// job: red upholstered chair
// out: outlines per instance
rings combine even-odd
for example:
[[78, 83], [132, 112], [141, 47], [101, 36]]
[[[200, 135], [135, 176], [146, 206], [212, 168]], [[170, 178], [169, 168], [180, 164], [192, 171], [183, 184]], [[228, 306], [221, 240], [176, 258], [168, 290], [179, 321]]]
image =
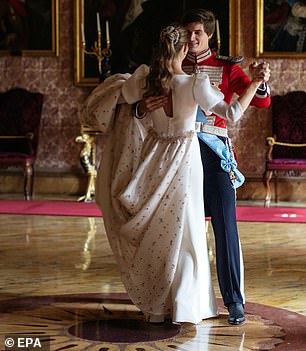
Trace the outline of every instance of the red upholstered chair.
[[278, 202], [277, 185], [277, 178], [279, 173], [283, 173], [289, 176], [297, 176], [306, 170], [306, 92], [302, 91], [293, 91], [281, 96], [272, 96], [272, 132], [273, 136], [267, 137], [267, 141], [268, 149], [264, 176], [264, 180], [266, 188], [265, 207], [269, 207], [271, 198], [270, 180], [275, 176], [275, 201]]
[[39, 130], [43, 101], [43, 94], [36, 92], [30, 92], [21, 88], [16, 88], [0, 93], [0, 168], [19, 167], [23, 166], [24, 174], [24, 196], [26, 200], [32, 199], [34, 166], [37, 150], [39, 134]]

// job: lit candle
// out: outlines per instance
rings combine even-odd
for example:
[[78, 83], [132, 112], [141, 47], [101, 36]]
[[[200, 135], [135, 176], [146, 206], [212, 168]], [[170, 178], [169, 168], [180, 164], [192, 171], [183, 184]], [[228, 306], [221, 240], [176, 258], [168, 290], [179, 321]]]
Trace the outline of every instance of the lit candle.
[[220, 21], [216, 20], [216, 31], [217, 41], [220, 42], [220, 35], [219, 22]]
[[110, 41], [109, 30], [109, 22], [110, 21], [106, 20], [106, 41], [109, 42]]
[[96, 13], [97, 19], [97, 31], [100, 32], [101, 32], [100, 19], [99, 13], [98, 12]]
[[83, 43], [87, 42], [85, 41], [85, 37], [84, 26], [82, 22], [81, 25], [81, 29], [82, 43]]

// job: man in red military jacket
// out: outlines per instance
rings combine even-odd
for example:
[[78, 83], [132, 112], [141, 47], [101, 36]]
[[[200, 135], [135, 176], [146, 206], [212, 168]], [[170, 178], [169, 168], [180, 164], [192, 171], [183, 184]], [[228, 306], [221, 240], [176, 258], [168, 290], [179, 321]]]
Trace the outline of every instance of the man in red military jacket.
[[[223, 161], [220, 155], [232, 154], [231, 146], [226, 127], [226, 120], [216, 115], [197, 117], [197, 129], [201, 152], [204, 174], [204, 200], [206, 215], [210, 216], [215, 236], [217, 269], [219, 284], [224, 303], [229, 312], [228, 320], [230, 324], [240, 324], [244, 322], [244, 293], [243, 262], [236, 220], [236, 195], [235, 188], [241, 184], [235, 184], [236, 177], [235, 162], [230, 157]], [[183, 19], [183, 24], [190, 33], [189, 52], [183, 64], [183, 68], [186, 73], [205, 72], [210, 78], [211, 83], [217, 86], [224, 95], [224, 100], [229, 103], [235, 93], [239, 95], [246, 89], [250, 81], [237, 62], [241, 61], [239, 57], [221, 57], [213, 53], [209, 47], [209, 41], [213, 35], [215, 27], [215, 18], [212, 12], [201, 9], [194, 9], [186, 13]], [[270, 98], [269, 89], [266, 82], [271, 74], [267, 63], [252, 63], [249, 68], [252, 78], [260, 78], [262, 83], [250, 105], [260, 108], [267, 108], [270, 104]], [[225, 151], [220, 153], [220, 145]]]

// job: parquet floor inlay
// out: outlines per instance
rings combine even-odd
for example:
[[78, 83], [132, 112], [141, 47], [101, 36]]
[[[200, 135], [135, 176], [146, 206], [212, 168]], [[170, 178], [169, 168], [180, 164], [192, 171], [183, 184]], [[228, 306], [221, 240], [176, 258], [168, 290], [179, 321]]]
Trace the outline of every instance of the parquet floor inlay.
[[126, 297], [120, 299], [107, 295], [85, 294], [83, 295], [46, 297], [34, 297], [8, 301], [2, 309], [0, 329], [1, 342], [3, 346], [5, 336], [16, 334], [21, 335], [37, 335], [41, 338], [50, 338], [52, 351], [66, 349], [70, 350], [137, 351], [151, 351], [156, 350], [163, 351], [178, 350], [182, 351], [209, 350], [219, 351], [250, 350], [269, 350], [284, 342], [285, 331], [281, 326], [256, 314], [248, 313], [246, 323], [238, 327], [228, 325], [226, 312], [221, 308], [219, 317], [206, 320], [197, 326], [185, 323], [180, 326], [167, 322], [162, 325], [153, 325], [146, 322], [144, 317], [132, 303]]
[[238, 223], [245, 263], [246, 323], [241, 326], [230, 326], [227, 322], [227, 314], [221, 302], [215, 268], [214, 241], [210, 225], [207, 236], [214, 284], [220, 306], [220, 317], [204, 321], [197, 326], [185, 324], [178, 328], [172, 325], [151, 326], [146, 323], [140, 313], [128, 300], [113, 256], [106, 237], [102, 218], [20, 215], [0, 215], [0, 350], [4, 350], [4, 337], [10, 333], [39, 333], [36, 335], [49, 335], [52, 339], [50, 343], [51, 350], [128, 351], [232, 351], [253, 350], [306, 351], [306, 223]]

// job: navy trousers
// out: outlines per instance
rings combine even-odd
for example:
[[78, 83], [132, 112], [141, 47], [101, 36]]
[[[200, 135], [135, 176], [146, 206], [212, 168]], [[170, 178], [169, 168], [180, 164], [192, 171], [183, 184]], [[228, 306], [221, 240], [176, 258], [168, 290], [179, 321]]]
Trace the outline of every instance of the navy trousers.
[[204, 175], [204, 203], [206, 216], [210, 216], [215, 238], [217, 275], [221, 292], [225, 307], [234, 302], [243, 303], [243, 299], [240, 288], [240, 249], [238, 232], [236, 220], [236, 196], [235, 191], [232, 187], [230, 182], [228, 173], [223, 170], [220, 165], [220, 159], [203, 141], [199, 139], [203, 167]]

